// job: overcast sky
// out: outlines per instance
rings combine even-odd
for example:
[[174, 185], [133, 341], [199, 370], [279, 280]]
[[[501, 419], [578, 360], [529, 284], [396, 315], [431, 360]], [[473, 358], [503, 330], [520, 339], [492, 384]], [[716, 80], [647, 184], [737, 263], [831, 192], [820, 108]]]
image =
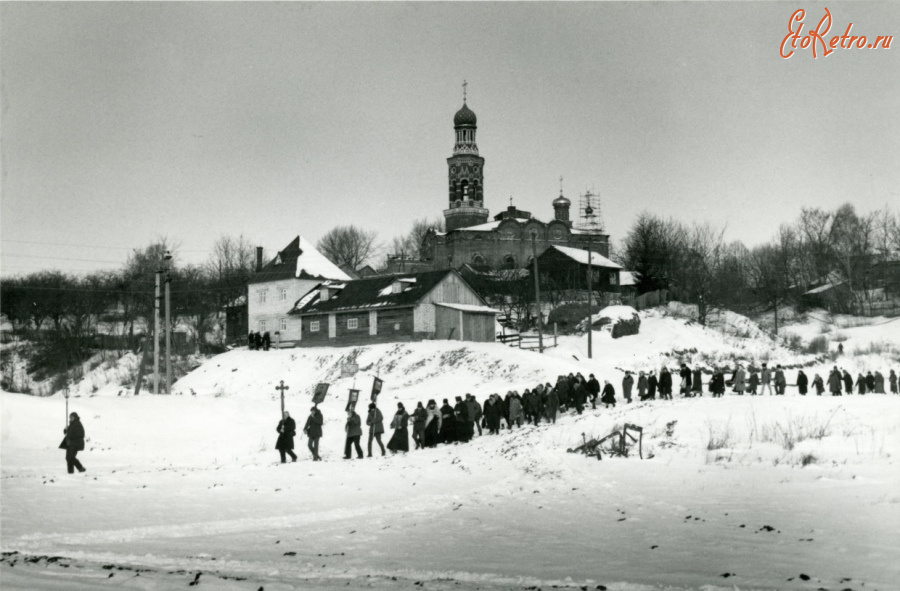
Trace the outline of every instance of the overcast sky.
[[[403, 233], [415, 218], [440, 216], [447, 201], [447, 165], [454, 141], [452, 117], [462, 104], [462, 81], [468, 80], [468, 104], [478, 117], [478, 145], [485, 162], [485, 203], [494, 215], [510, 202], [547, 221], [560, 185], [573, 201], [588, 188], [600, 193], [607, 232], [619, 242], [640, 210], [728, 226], [726, 237], [753, 245], [769, 240], [780, 223], [794, 219], [803, 206], [835, 207], [848, 200], [863, 211], [900, 205], [900, 40], [889, 49], [841, 49], [815, 60], [809, 48], [786, 60], [778, 55], [793, 10], [807, 8], [804, 33], [823, 17], [825, 5], [809, 3], [15, 3], [0, 2], [0, 83], [2, 94], [2, 192], [0, 230], [3, 275], [53, 268], [76, 272], [120, 266], [130, 250], [164, 235], [178, 244], [182, 262], [202, 262], [218, 236], [242, 234], [271, 253], [299, 234], [314, 242], [336, 224], [354, 224], [377, 232], [383, 242]], [[830, 3], [834, 36], [853, 23], [852, 35], [900, 35], [900, 3]]]

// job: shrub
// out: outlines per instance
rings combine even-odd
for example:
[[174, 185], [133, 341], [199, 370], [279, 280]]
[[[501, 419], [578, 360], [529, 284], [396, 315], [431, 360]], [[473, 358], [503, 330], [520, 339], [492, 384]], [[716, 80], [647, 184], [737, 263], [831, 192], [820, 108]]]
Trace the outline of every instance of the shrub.
[[719, 427], [707, 421], [708, 438], [707, 436], [707, 450], [711, 451], [725, 448], [730, 446], [733, 438], [733, 435], [729, 419], [723, 427]]
[[800, 461], [801, 465], [805, 467], [810, 464], [813, 464], [817, 462], [817, 457], [810, 453], [802, 455]]
[[612, 337], [615, 339], [625, 336], [638, 334], [640, 326], [640, 321], [639, 317], [635, 316], [631, 319], [627, 320], [620, 320], [613, 325], [612, 332]]
[[812, 339], [807, 345], [804, 352], [810, 354], [822, 354], [827, 353], [829, 348], [828, 345], [829, 342], [826, 336], [820, 336]]

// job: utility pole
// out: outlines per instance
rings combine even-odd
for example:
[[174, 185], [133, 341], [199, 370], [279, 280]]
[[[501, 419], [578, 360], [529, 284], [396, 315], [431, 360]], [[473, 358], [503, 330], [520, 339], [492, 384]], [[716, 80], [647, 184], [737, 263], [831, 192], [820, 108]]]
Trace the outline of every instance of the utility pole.
[[539, 282], [538, 265], [536, 247], [536, 236], [532, 233], [533, 269], [535, 280], [535, 293], [538, 324], [539, 352], [543, 353], [542, 320], [541, 304], [540, 295]]
[[[589, 359], [592, 359], [592, 269], [592, 245], [593, 227], [590, 226], [588, 236], [588, 266], [587, 270], [588, 304], [587, 337], [587, 354]], [[585, 217], [590, 219], [593, 215], [593, 209], [589, 203], [585, 209]]]
[[154, 394], [159, 395], [159, 342], [160, 320], [160, 313], [161, 271], [157, 270], [155, 277], [154, 317], [154, 331], [153, 335], [154, 341]]
[[165, 350], [166, 360], [166, 394], [171, 395], [172, 374], [171, 369], [171, 328], [170, 305], [170, 286], [169, 263], [172, 257], [170, 252], [166, 251], [164, 259], [165, 263], [165, 316], [166, 338]]

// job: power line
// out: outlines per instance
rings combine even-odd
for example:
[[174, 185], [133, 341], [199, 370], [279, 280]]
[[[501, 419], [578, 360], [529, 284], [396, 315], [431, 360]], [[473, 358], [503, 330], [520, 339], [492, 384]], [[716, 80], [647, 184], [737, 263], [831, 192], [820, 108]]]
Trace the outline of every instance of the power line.
[[[0, 242], [5, 242], [37, 245], [60, 246], [74, 247], [95, 248], [117, 250], [125, 250], [129, 251], [140, 250], [133, 247], [115, 246], [80, 244], [65, 243], [43, 242], [19, 240], [7, 239], [0, 239]], [[175, 252], [209, 252], [208, 250], [186, 249], [177, 248]]]
[[110, 260], [88, 259], [75, 258], [57, 257], [34, 255], [11, 254], [4, 252], [0, 256], [4, 257], [17, 258], [44, 259], [53, 260], [74, 261], [81, 262], [88, 262], [105, 263], [120, 264], [124, 261], [118, 260]]

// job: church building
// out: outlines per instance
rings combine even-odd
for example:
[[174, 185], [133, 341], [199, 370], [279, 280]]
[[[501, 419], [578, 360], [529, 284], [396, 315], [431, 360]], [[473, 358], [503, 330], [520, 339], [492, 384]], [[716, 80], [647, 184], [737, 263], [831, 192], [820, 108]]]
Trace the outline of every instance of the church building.
[[[446, 224], [446, 232], [430, 230], [423, 239], [423, 249], [426, 261], [435, 269], [460, 268], [466, 265], [496, 269], [514, 269], [526, 267], [533, 259], [534, 249], [538, 256], [553, 245], [593, 251], [605, 257], [609, 257], [609, 237], [594, 223], [575, 225], [570, 217], [571, 201], [561, 193], [551, 203], [553, 214], [551, 221], [544, 222], [510, 204], [508, 208], [491, 218], [485, 203], [484, 186], [485, 157], [480, 156], [476, 142], [477, 120], [475, 113], [468, 107], [464, 95], [464, 104], [454, 117], [455, 141], [452, 156], [448, 158], [448, 207], [443, 212]], [[591, 208], [586, 208], [588, 219], [592, 214]]]

